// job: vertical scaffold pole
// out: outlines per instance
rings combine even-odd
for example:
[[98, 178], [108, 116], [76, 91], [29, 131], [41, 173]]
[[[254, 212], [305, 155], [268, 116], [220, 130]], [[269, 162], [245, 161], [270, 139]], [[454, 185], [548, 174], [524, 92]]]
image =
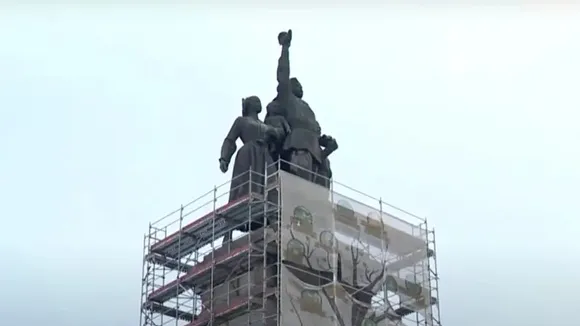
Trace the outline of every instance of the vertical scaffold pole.
[[[201, 295], [198, 295], [195, 287], [194, 286], [193, 297], [193, 301], [192, 308], [191, 312], [193, 317], [199, 313], [201, 313], [202, 305]], [[198, 264], [199, 262], [199, 250], [195, 250], [194, 253], [194, 259], [193, 257], [194, 264]], [[187, 270], [186, 273], [188, 272]]]
[[266, 162], [264, 172], [264, 181], [263, 188], [264, 186], [263, 216], [262, 223], [263, 227], [262, 266], [262, 324], [265, 325], [268, 323], [266, 321], [267, 313], [266, 307], [267, 299], [266, 293], [267, 289], [267, 249], [268, 241], [267, 224], [268, 220], [267, 219], [269, 200], [268, 185], [269, 187], [268, 178], [269, 178], [268, 171], [269, 166]]
[[139, 325], [144, 326], [143, 321], [143, 315], [145, 312], [144, 306], [147, 299], [147, 283], [145, 275], [146, 275], [147, 261], [147, 236], [145, 233], [143, 236], [143, 259], [141, 284], [140, 317]]
[[[180, 308], [180, 303], [179, 299], [181, 283], [180, 284], [181, 276], [181, 272], [182, 268], [181, 263], [182, 259], [181, 258], [181, 246], [183, 234], [183, 210], [184, 208], [182, 204], [180, 208], [179, 226], [178, 237], [177, 260], [177, 276], [176, 299], [176, 305], [175, 326], [179, 326], [179, 322], [180, 314], [179, 316]], [[162, 277], [165, 279], [165, 276]]]
[[276, 240], [276, 278], [275, 297], [274, 297], [276, 304], [275, 311], [276, 309], [276, 325], [281, 325], [281, 305], [282, 299], [281, 278], [283, 266], [282, 265], [282, 235], [281, 237], [282, 221], [283, 217], [282, 212], [283, 207], [282, 194], [283, 181], [281, 175], [281, 159], [279, 158], [277, 162], [277, 192], [276, 215], [276, 228], [274, 236]]
[[[418, 308], [414, 308], [415, 314], [414, 312], [415, 318], [415, 322], [417, 326], [420, 326], [423, 322], [421, 311], [421, 301], [420, 303], [421, 294], [418, 296], [413, 296], [407, 299], [410, 301], [414, 301], [410, 304], [416, 304]], [[419, 269], [423, 270], [425, 267], [423, 259], [422, 261], [414, 264], [413, 267], [413, 276], [412, 281], [414, 285], [418, 285], [421, 290], [423, 289], [422, 284], [419, 280], [417, 274], [419, 273]], [[419, 231], [418, 236], [421, 240], [422, 234], [423, 226], [425, 222], [423, 221], [419, 226]], [[414, 237], [416, 228], [414, 228], [412, 233]], [[420, 267], [416, 266], [420, 263]], [[407, 275], [406, 278], [407, 281]]]
[[[333, 280], [333, 294], [334, 306], [338, 306], [336, 300], [337, 296], [338, 276], [338, 256], [338, 241], [335, 236], [337, 231], [336, 230], [336, 220], [334, 214], [334, 186], [333, 182], [330, 178], [326, 181], [329, 183], [330, 195], [329, 201], [330, 206], [330, 210], [332, 223], [332, 235], [333, 235], [331, 244], [332, 256]], [[334, 317], [334, 325], [338, 325], [338, 320]]]
[[383, 203], [382, 196], [379, 200], [379, 220], [380, 218], [379, 224], [381, 228], [381, 262], [383, 270], [382, 278], [383, 290], [384, 304], [387, 309], [391, 308], [388, 295], [387, 282], [386, 283], [388, 270], [387, 269], [387, 257], [389, 256], [388, 251], [389, 244], [388, 241], [388, 234], [386, 230], [386, 225], [385, 220], [383, 214]]
[[427, 289], [427, 293], [423, 296], [424, 304], [426, 305], [425, 314], [425, 326], [432, 326], [433, 322], [431, 298], [431, 273], [429, 253], [429, 231], [427, 219], [426, 218], [424, 223], [425, 227], [425, 231], [426, 257], [423, 266], [423, 275], [422, 286]]
[[[146, 270], [145, 274], [146, 284], [146, 292], [148, 296], [155, 289], [155, 267], [151, 268], [149, 261], [146, 261]], [[147, 240], [147, 254], [150, 253], [152, 233], [152, 225], [150, 222], [149, 225]], [[146, 316], [145, 323], [152, 322], [153, 318], [153, 312], [150, 310]]]
[[[154, 264], [153, 267], [156, 276], [155, 277], [156, 281], [159, 276], [158, 272], [160, 272], [161, 282], [162, 283], [158, 286], [162, 288], [165, 284], [165, 276], [166, 270], [164, 265], [163, 264], [160, 268]], [[157, 227], [152, 227], [154, 230], [154, 239], [159, 242], [159, 239], [165, 239], [165, 237], [161, 234], [163, 230]], [[164, 326], [166, 316], [163, 314], [159, 314], [159, 319], [160, 319], [159, 323]], [[167, 226], [162, 229], [165, 231], [165, 235]]]
[[249, 183], [248, 187], [249, 191], [248, 198], [248, 218], [247, 222], [248, 224], [248, 228], [247, 239], [248, 243], [247, 262], [246, 261], [247, 266], [246, 270], [247, 272], [246, 276], [247, 280], [246, 282], [247, 292], [247, 325], [251, 325], [251, 319], [252, 315], [251, 311], [252, 291], [251, 276], [252, 272], [251, 265], [251, 257], [253, 250], [252, 240], [251, 238], [252, 232], [250, 228], [251, 224], [252, 211], [253, 201], [253, 193], [252, 189], [254, 186], [253, 180], [254, 176], [252, 172], [252, 166], [250, 166], [249, 173]]
[[211, 257], [212, 265], [210, 269], [210, 301], [209, 314], [210, 316], [209, 321], [209, 325], [214, 325], [214, 282], [215, 260], [215, 225], [216, 213], [217, 191], [217, 186], [214, 185], [213, 192], [213, 204], [212, 223], [211, 246]]
[[431, 232], [432, 236], [433, 264], [433, 273], [434, 281], [435, 285], [436, 295], [435, 297], [437, 301], [435, 302], [436, 306], [437, 321], [437, 326], [440, 326], [441, 321], [440, 312], [440, 298], [439, 287], [438, 282], [439, 280], [436, 254], [437, 256], [436, 243], [435, 230], [434, 228]]
[[[163, 273], [162, 282], [162, 286], [165, 286], [166, 284], [166, 278], [167, 274], [172, 270], [168, 268], [164, 265], [163, 266]], [[162, 239], [166, 239], [167, 237], [167, 227], [166, 225], [163, 229], [163, 232]], [[158, 232], [157, 230], [156, 232]]]

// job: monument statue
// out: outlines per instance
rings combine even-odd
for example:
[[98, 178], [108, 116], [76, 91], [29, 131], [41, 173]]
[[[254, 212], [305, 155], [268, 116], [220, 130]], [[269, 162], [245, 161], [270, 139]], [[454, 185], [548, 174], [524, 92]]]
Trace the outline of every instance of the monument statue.
[[320, 172], [331, 175], [329, 163], [327, 159], [328, 155], [338, 148], [335, 140], [331, 137], [321, 134], [321, 128], [312, 109], [303, 99], [303, 88], [297, 78], [290, 78], [289, 50], [292, 39], [292, 30], [278, 34], [278, 41], [282, 48], [277, 69], [277, 95], [272, 102], [267, 105], [267, 112], [265, 123], [279, 127], [280, 121], [285, 121], [290, 129], [283, 142], [279, 146], [278, 157], [290, 162], [289, 171], [301, 177], [316, 183], [328, 184], [315, 175]]
[[[292, 38], [292, 30], [278, 34], [278, 40], [282, 48], [277, 70], [277, 95], [267, 107], [267, 114], [263, 123], [258, 116], [262, 109], [261, 100], [256, 96], [251, 96], [242, 100], [242, 115], [235, 120], [222, 144], [219, 162], [220, 170], [224, 173], [228, 171], [230, 161], [237, 148], [235, 143], [239, 137], [244, 144], [236, 155], [233, 170], [229, 201], [234, 201], [252, 192], [263, 193], [264, 173], [270, 174], [275, 172], [274, 160], [282, 159], [291, 163], [281, 168], [325, 187], [331, 186], [329, 180], [332, 176], [328, 156], [338, 148], [336, 140], [329, 136], [321, 134], [321, 128], [312, 109], [302, 98], [304, 92], [300, 83], [296, 78], [290, 78], [289, 49]], [[248, 229], [239, 229], [244, 232]], [[269, 171], [265, 171], [268, 166]]]
[[[257, 117], [262, 110], [261, 100], [256, 96], [251, 96], [242, 100], [242, 115], [236, 118], [222, 144], [219, 165], [220, 169], [223, 173], [227, 173], [231, 158], [237, 149], [236, 142], [239, 137], [244, 144], [238, 151], [235, 158], [229, 195], [230, 202], [238, 199], [249, 194], [250, 190], [254, 193], [264, 194], [264, 173], [275, 173], [271, 151], [270, 143], [279, 142], [279, 139], [283, 139], [288, 131], [288, 127], [283, 123], [278, 124], [280, 127], [265, 124]], [[247, 232], [261, 227], [263, 223], [256, 223], [252, 222], [251, 225], [240, 225], [237, 229], [243, 232]], [[225, 235], [224, 241], [231, 240], [231, 232]]]
[[[219, 162], [220, 169], [223, 173], [227, 172], [232, 157], [236, 150], [236, 142], [239, 137], [243, 141], [243, 146], [237, 151], [233, 169], [229, 201], [233, 201], [249, 194], [251, 183], [253, 192], [262, 193], [261, 187], [264, 183], [264, 175], [267, 166], [274, 170], [269, 144], [277, 139], [284, 137], [287, 131], [271, 125], [267, 125], [260, 120], [258, 116], [262, 109], [261, 100], [256, 96], [251, 96], [242, 100], [242, 115], [235, 120], [223, 142]], [[282, 123], [280, 128], [285, 128]]]

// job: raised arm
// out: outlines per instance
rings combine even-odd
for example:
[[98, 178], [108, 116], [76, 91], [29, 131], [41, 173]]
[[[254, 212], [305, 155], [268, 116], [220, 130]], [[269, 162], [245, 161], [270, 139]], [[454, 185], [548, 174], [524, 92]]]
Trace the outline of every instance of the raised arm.
[[237, 148], [236, 143], [237, 139], [240, 137], [241, 131], [241, 117], [238, 117], [234, 122], [222, 144], [220, 157], [219, 162], [220, 160], [220, 168], [222, 172], [226, 172], [230, 161]]
[[278, 85], [277, 87], [278, 99], [284, 101], [288, 99], [291, 95], [290, 74], [289, 52], [289, 48], [291, 43], [292, 37], [292, 29], [287, 32], [282, 32], [278, 35], [278, 39], [279, 43], [282, 47], [281, 54], [279, 60], [278, 59], [277, 76]]

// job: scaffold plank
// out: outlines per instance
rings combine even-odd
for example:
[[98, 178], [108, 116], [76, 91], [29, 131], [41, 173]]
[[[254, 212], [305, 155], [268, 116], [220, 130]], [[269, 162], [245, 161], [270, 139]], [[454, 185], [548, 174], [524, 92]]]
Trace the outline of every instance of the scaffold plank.
[[[162, 287], [154, 291], [149, 295], [148, 300], [160, 303], [164, 302], [186, 291], [186, 289], [198, 287], [202, 289], [210, 282], [211, 276], [211, 270], [214, 266], [214, 283], [218, 284], [222, 283], [236, 266], [235, 262], [240, 262], [238, 268], [250, 268], [246, 266], [248, 262], [247, 255], [251, 254], [252, 248], [261, 246], [264, 240], [263, 236], [264, 232], [262, 230], [258, 230], [253, 233], [256, 237], [253, 243], [250, 242], [243, 244], [239, 247], [216, 256], [213, 260], [209, 259], [202, 262], [196, 265], [190, 266], [190, 270], [186, 274]], [[250, 257], [250, 264], [262, 260], [261, 256]], [[271, 242], [276, 239], [272, 236], [268, 236], [266, 241]], [[273, 234], [270, 231], [269, 235]]]
[[189, 254], [224, 235], [232, 229], [234, 225], [240, 225], [248, 221], [260, 223], [264, 221], [264, 205], [268, 205], [267, 214], [266, 218], [270, 218], [270, 214], [277, 210], [277, 206], [265, 204], [263, 195], [253, 194], [231, 202], [219, 208], [212, 212], [206, 214], [185, 226], [179, 231], [175, 232], [164, 239], [151, 246], [151, 252], [175, 259], [181, 258]]
[[[427, 239], [412, 235], [389, 225], [385, 225], [385, 233], [388, 238], [395, 239], [397, 241], [390, 241], [385, 244], [390, 252], [400, 255], [405, 255], [415, 251], [427, 248]], [[345, 223], [337, 222], [335, 225], [335, 232], [336, 232], [348, 238], [359, 238], [360, 230]], [[367, 241], [380, 250], [381, 244], [381, 240], [380, 235], [375, 237], [368, 233], [364, 234], [370, 237], [364, 240]]]
[[[255, 303], [254, 297], [249, 296], [247, 297], [242, 297], [232, 300], [229, 304], [225, 304], [214, 307], [212, 311], [206, 310], [204, 311], [190, 323], [185, 326], [206, 326], [210, 324], [212, 315], [213, 313], [213, 319], [217, 320], [218, 319], [226, 321], [230, 319], [240, 312], [246, 313], [250, 311], [246, 309], [250, 306], [250, 309], [260, 305]], [[272, 290], [267, 292], [262, 296], [268, 297], [273, 296], [276, 292]]]
[[[215, 212], [210, 212], [200, 217], [182, 228], [182, 229], [175, 232], [164, 239], [158, 242], [151, 247], [151, 251], [162, 254], [166, 256], [174, 256], [170, 254], [171, 248], [177, 245], [180, 234], [190, 234], [198, 232], [202, 232], [208, 233], [208, 227], [212, 229], [212, 221], [215, 217], [226, 213], [245, 204], [250, 200], [250, 196], [245, 196], [235, 201], [233, 201], [219, 208]], [[216, 227], [221, 227], [226, 220], [222, 218], [215, 221]], [[181, 248], [185, 251], [187, 244], [182, 241], [181, 245], [185, 247]], [[195, 249], [190, 250], [194, 251]]]
[[188, 273], [160, 288], [154, 291], [149, 295], [148, 300], [161, 303], [166, 301], [184, 292], [186, 288], [191, 288], [191, 283], [194, 279], [207, 277], [207, 272], [211, 270], [213, 266], [218, 266], [233, 261], [236, 257], [245, 258], [251, 248], [250, 243], [240, 248], [234, 250], [229, 253], [210, 261], [203, 262], [194, 266]]
[[165, 306], [159, 303], [151, 302], [146, 304], [144, 308], [153, 312], [162, 314], [166, 316], [190, 322], [193, 320], [194, 316], [192, 313], [187, 312], [170, 307]]
[[[399, 316], [404, 317], [412, 314], [425, 309], [425, 307], [416, 307], [411, 305], [407, 305], [403, 304], [403, 305], [395, 310], [395, 313]], [[434, 305], [438, 304], [437, 298], [433, 297], [431, 297], [431, 305]]]
[[181, 272], [187, 272], [193, 268], [193, 266], [189, 264], [185, 264], [178, 261], [178, 260], [155, 253], [149, 253], [146, 258], [147, 260], [158, 265], [166, 267], [173, 270], [177, 270]]

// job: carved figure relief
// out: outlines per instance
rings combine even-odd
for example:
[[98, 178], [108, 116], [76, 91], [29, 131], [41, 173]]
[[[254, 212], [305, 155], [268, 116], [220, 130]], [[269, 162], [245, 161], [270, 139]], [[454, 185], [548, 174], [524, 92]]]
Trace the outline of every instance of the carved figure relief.
[[305, 249], [306, 251], [304, 244], [300, 242], [301, 241], [294, 239], [292, 239], [288, 241], [285, 254], [285, 259], [294, 263], [298, 264], [302, 264], [305, 254]]
[[344, 301], [348, 301], [348, 297], [347, 292], [344, 288], [344, 287], [339, 284], [335, 284], [331, 283], [332, 284], [326, 285], [324, 289], [328, 295], [331, 300], [339, 299]]
[[351, 204], [345, 200], [339, 200], [335, 207], [334, 211], [334, 215], [337, 222], [343, 223], [357, 230], [361, 229], [358, 224], [357, 218]]
[[362, 222], [365, 232], [369, 235], [381, 239], [386, 238], [386, 234], [385, 225], [382, 219], [378, 213], [374, 212], [370, 212], [367, 216], [367, 220]]
[[299, 232], [312, 236], [316, 236], [313, 225], [313, 217], [309, 210], [308, 210], [303, 206], [299, 206], [294, 209], [293, 215], [291, 218], [293, 229]]
[[406, 290], [405, 294], [411, 297], [416, 299], [420, 297], [422, 293], [422, 288], [420, 284], [419, 285], [416, 278], [414, 274], [410, 274], [405, 277], [405, 286]]
[[329, 230], [325, 230], [320, 233], [319, 238], [320, 244], [319, 244], [322, 249], [328, 252], [334, 252], [336, 248], [337, 244], [334, 234], [330, 231]]
[[322, 316], [326, 316], [325, 315], [322, 308], [322, 298], [319, 291], [311, 290], [304, 290], [301, 292], [300, 305], [301, 310], [312, 313]]

